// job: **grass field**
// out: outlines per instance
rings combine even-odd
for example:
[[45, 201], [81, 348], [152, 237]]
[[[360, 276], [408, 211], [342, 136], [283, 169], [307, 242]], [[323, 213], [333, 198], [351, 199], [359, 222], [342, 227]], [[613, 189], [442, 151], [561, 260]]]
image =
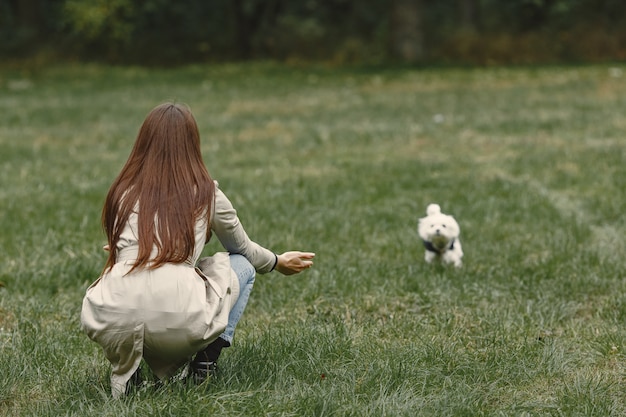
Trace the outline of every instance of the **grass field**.
[[[353, 69], [291, 68], [268, 63], [160, 70], [67, 66], [30, 72], [0, 71], [0, 416], [624, 416], [626, 410], [626, 66], [598, 66], [503, 69]], [[169, 99], [189, 104], [199, 122], [207, 167], [234, 203], [250, 236], [277, 252], [296, 248], [317, 253], [315, 268], [297, 276], [260, 275], [233, 347], [222, 355], [220, 377], [205, 387], [173, 382], [160, 388], [147, 388], [119, 401], [109, 399], [109, 366], [100, 349], [79, 330], [80, 302], [89, 283], [97, 277], [105, 260], [99, 216], [106, 191], [128, 155], [139, 126], [150, 108]], [[432, 201], [459, 220], [465, 256], [461, 270], [425, 264], [415, 225]], [[205, 253], [221, 249], [212, 241]]]

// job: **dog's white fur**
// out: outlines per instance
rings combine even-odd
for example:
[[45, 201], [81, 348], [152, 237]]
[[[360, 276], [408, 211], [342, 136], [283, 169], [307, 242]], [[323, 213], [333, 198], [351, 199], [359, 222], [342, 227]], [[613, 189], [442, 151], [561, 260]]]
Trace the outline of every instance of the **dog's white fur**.
[[429, 263], [438, 257], [445, 263], [450, 263], [457, 267], [461, 267], [463, 254], [461, 243], [459, 238], [460, 232], [460, 228], [453, 216], [449, 215], [443, 214], [438, 204], [429, 204], [426, 211], [427, 216], [419, 219], [417, 231], [424, 244], [426, 249], [425, 256], [425, 261]]

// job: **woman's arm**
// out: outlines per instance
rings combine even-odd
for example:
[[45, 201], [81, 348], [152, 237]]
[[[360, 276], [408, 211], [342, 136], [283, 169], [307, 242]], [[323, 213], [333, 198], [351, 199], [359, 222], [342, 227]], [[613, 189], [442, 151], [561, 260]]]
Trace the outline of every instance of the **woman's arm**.
[[255, 268], [258, 273], [266, 273], [275, 269], [281, 273], [287, 275], [295, 274], [312, 266], [313, 253], [292, 251], [277, 255], [253, 241], [248, 236], [243, 227], [231, 202], [220, 189], [216, 187], [215, 209], [211, 221], [211, 229], [228, 252], [243, 255]]

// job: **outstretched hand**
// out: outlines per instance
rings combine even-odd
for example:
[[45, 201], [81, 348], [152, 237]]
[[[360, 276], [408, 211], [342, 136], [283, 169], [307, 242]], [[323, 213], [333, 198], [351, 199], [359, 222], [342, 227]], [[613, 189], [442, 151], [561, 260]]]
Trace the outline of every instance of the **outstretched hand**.
[[285, 275], [291, 275], [299, 273], [306, 269], [310, 268], [313, 264], [314, 253], [309, 252], [289, 251], [290, 252], [285, 252], [277, 256], [277, 264], [275, 268], [277, 271]]

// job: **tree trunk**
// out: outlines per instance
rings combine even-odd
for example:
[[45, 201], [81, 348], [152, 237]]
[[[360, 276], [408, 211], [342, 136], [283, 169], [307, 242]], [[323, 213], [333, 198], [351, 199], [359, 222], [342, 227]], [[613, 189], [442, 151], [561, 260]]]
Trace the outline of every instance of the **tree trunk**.
[[28, 30], [30, 32], [37, 32], [40, 21], [39, 8], [39, 0], [17, 0], [15, 6], [16, 4], [16, 19], [20, 28]]
[[476, 0], [459, 0], [458, 5], [459, 8], [460, 22], [461, 29], [468, 32], [474, 32], [477, 28], [477, 13]]
[[246, 0], [232, 0], [231, 3], [233, 10], [235, 25], [235, 43], [238, 57], [245, 60], [252, 58], [254, 54], [254, 37], [257, 35], [264, 25], [274, 25], [281, 9], [281, 0], [257, 0], [249, 4], [244, 4]]
[[391, 2], [390, 25], [390, 43], [391, 53], [393, 57], [401, 59], [402, 61], [411, 63], [420, 61], [424, 57], [423, 32], [421, 17], [421, 0], [394, 0]]
[[251, 23], [244, 10], [243, 4], [242, 0], [232, 0], [233, 11], [235, 23], [235, 45], [237, 50], [236, 53], [240, 59], [250, 59], [252, 48], [252, 30]]

